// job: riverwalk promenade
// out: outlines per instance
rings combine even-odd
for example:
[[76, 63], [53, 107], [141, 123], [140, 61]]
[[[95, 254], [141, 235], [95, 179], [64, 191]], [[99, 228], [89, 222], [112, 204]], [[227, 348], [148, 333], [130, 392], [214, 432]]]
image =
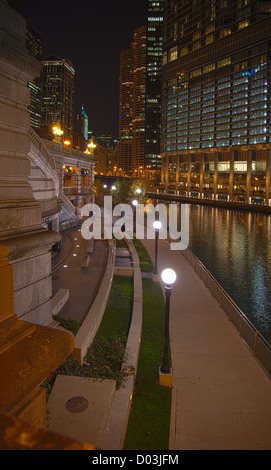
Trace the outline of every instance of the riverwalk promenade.
[[[170, 337], [173, 377], [171, 423], [169, 447], [170, 451], [179, 450], [271, 450], [271, 381], [248, 347], [215, 298], [180, 251], [171, 251], [169, 242], [160, 238], [158, 245], [158, 280], [163, 288], [161, 273], [164, 268], [173, 268], [178, 276], [171, 295], [170, 322]], [[110, 382], [88, 384], [87, 391], [79, 378], [73, 386], [73, 379], [66, 377], [55, 389], [55, 401], [57, 410], [64, 409], [63, 413], [57, 419], [56, 430], [63, 434], [67, 433], [65, 400], [71, 397], [91, 393], [91, 400], [94, 405], [82, 413], [68, 414], [69, 426], [75, 428], [75, 439], [77, 430], [84, 435], [79, 438], [94, 444], [100, 429], [100, 423], [104, 416], [106, 406], [108, 419], [117, 431], [120, 421], [117, 413], [110, 410], [114, 391]], [[86, 290], [81, 278], [77, 275], [69, 281], [70, 297], [70, 307], [63, 313], [78, 320], [78, 316], [72, 299], [79, 295], [88, 303], [91, 289]], [[67, 239], [63, 246], [61, 268], [56, 269], [52, 275], [59, 278], [54, 281], [66, 285], [67, 268], [63, 268], [64, 261], [69, 267], [74, 258]], [[153, 260], [155, 245], [154, 240], [143, 239], [143, 243]], [[74, 231], [71, 236], [73, 246], [81, 251], [81, 243], [77, 243], [80, 232]], [[88, 283], [97, 279], [97, 273], [90, 268]], [[107, 450], [117, 450], [109, 444], [105, 447], [98, 447]], [[71, 417], [80, 418], [77, 424], [71, 421]], [[99, 444], [105, 443], [101, 434]], [[91, 415], [91, 420], [87, 417], [88, 410]]]
[[[180, 252], [170, 250], [170, 244], [165, 240], [159, 240], [158, 249], [158, 267], [160, 275], [164, 267], [176, 270], [177, 278], [172, 291], [170, 313], [170, 337], [173, 372], [172, 410], [171, 421], [170, 450], [271, 450], [271, 381], [253, 355], [211, 293]], [[142, 240], [153, 260], [154, 258], [154, 240]]]

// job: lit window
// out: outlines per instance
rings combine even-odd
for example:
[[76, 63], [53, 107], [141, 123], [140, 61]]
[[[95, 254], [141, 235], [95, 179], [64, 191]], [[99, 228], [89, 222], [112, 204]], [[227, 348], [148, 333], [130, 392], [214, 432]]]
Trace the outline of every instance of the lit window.
[[246, 21], [241, 21], [243, 22], [239, 23], [238, 28], [239, 30], [249, 26], [249, 20], [244, 20]]

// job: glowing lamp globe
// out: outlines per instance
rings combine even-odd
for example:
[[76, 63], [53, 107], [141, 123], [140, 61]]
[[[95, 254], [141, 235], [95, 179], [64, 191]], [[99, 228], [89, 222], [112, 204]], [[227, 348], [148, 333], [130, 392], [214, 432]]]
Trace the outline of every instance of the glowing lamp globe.
[[163, 271], [161, 275], [163, 282], [167, 285], [173, 285], [176, 280], [176, 275], [175, 271], [169, 268], [168, 268], [164, 270]]
[[155, 230], [159, 230], [160, 229], [162, 225], [161, 222], [157, 221], [156, 220], [153, 224], [153, 226]]

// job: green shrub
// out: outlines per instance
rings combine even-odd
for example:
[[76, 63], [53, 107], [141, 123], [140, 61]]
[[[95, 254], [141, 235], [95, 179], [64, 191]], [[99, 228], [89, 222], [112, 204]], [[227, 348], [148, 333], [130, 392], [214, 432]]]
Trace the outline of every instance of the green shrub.
[[97, 334], [93, 342], [89, 348], [84, 359], [84, 375], [99, 378], [116, 380], [116, 385], [118, 389], [127, 376], [127, 371], [121, 367], [125, 356], [126, 337], [122, 337], [114, 336], [108, 339]]

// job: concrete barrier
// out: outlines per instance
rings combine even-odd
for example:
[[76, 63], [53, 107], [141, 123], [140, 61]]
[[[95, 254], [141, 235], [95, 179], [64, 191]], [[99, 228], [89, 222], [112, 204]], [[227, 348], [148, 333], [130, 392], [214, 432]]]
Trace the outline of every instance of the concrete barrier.
[[85, 269], [88, 268], [90, 259], [89, 255], [85, 255], [82, 257], [81, 264], [81, 268]]
[[69, 289], [61, 288], [60, 288], [52, 299], [52, 312], [53, 316], [58, 314], [63, 307], [65, 305], [69, 298]]

